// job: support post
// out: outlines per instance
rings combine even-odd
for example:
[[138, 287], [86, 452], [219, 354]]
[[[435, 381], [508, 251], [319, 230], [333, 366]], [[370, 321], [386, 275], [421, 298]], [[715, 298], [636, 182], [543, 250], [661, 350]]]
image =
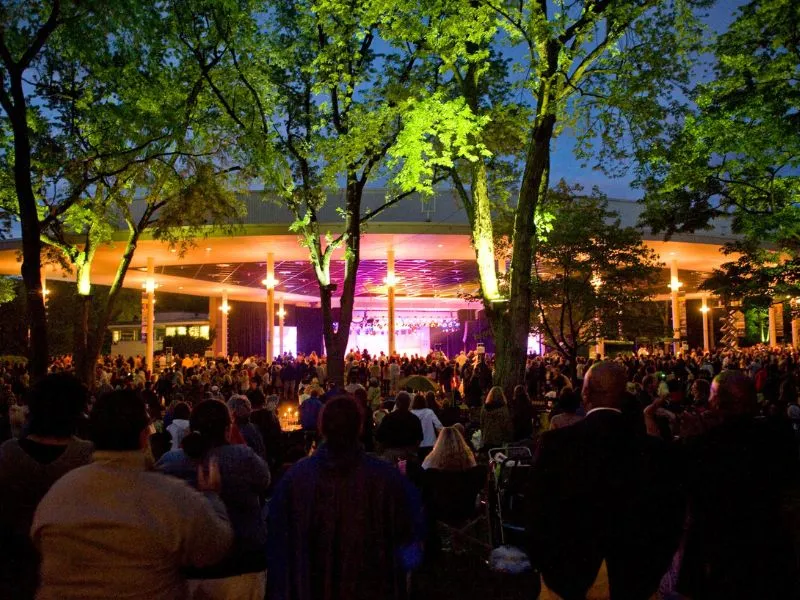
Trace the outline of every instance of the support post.
[[230, 307], [228, 303], [228, 295], [227, 290], [223, 290], [222, 296], [222, 300], [220, 308], [221, 313], [220, 318], [220, 350], [223, 357], [227, 358], [228, 354], [228, 315], [230, 311]]
[[154, 272], [154, 257], [147, 257], [147, 278], [145, 284], [145, 288], [147, 295], [147, 312], [146, 327], [147, 331], [146, 344], [146, 363], [147, 369], [152, 377], [154, 366], [154, 344], [155, 338], [154, 323], [155, 319], [154, 304], [155, 299], [154, 296], [155, 287]]
[[708, 314], [710, 309], [707, 304], [707, 298], [704, 294], [702, 297], [702, 303], [701, 310], [702, 314], [703, 332], [703, 342], [704, 352], [710, 352], [709, 333], [709, 321]]
[[677, 260], [673, 259], [671, 263], [670, 274], [671, 304], [673, 335], [673, 353], [676, 357], [681, 347], [680, 309], [679, 304], [679, 291], [681, 284], [678, 275], [678, 271]]
[[274, 337], [275, 315], [275, 301], [274, 294], [276, 282], [274, 268], [274, 253], [267, 253], [267, 260], [266, 278], [264, 282], [267, 290], [266, 323], [266, 357], [269, 364], [275, 359]]
[[284, 332], [285, 316], [284, 299], [282, 294], [279, 299], [279, 308], [278, 312], [279, 322], [279, 355], [283, 356], [284, 352]]
[[395, 257], [393, 248], [387, 251], [387, 272], [386, 279], [387, 293], [388, 333], [387, 337], [388, 343], [388, 354], [391, 358], [396, 352], [395, 331], [395, 287], [396, 283], [395, 270]]
[[777, 319], [776, 310], [780, 305], [776, 304], [772, 304], [769, 308], [769, 343], [770, 347], [778, 347], [777, 332]]
[[796, 349], [800, 348], [800, 318], [792, 318], [791, 324], [792, 334], [792, 343], [794, 348]]

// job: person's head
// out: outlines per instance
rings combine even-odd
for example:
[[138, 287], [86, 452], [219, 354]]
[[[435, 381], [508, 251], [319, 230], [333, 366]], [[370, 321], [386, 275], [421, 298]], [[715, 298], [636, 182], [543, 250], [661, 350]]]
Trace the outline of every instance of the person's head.
[[414, 397], [411, 406], [412, 410], [419, 410], [427, 408], [427, 403], [424, 395], [420, 393], [414, 394]]
[[493, 386], [490, 390], [487, 395], [485, 401], [485, 406], [502, 406], [507, 404], [506, 400], [505, 395], [501, 387], [497, 386]]
[[653, 398], [657, 393], [659, 383], [657, 377], [653, 374], [647, 374], [642, 380], [642, 386], [645, 392]]
[[75, 376], [65, 373], [49, 374], [32, 388], [28, 401], [30, 414], [28, 434], [50, 437], [62, 438], [71, 436], [75, 431], [79, 420], [88, 403], [88, 393], [84, 385]]
[[227, 405], [233, 419], [238, 423], [243, 423], [248, 422], [252, 411], [252, 407], [250, 401], [245, 395], [235, 394], [229, 398]]
[[748, 416], [755, 415], [758, 409], [757, 396], [754, 384], [748, 377], [739, 371], [725, 370], [715, 377], [710, 388], [709, 407], [720, 413], [723, 417], [738, 416]]
[[201, 402], [193, 408], [190, 418], [190, 433], [183, 438], [182, 445], [183, 449], [190, 458], [198, 460], [204, 457], [207, 452], [216, 447], [226, 445], [229, 439], [231, 424], [231, 416], [227, 406], [219, 400], [209, 399]]
[[91, 440], [94, 444], [96, 450], [107, 451], [129, 451], [140, 450], [146, 447], [149, 435], [149, 419], [145, 404], [135, 392], [131, 390], [120, 389], [108, 393], [101, 396], [94, 405], [90, 417], [89, 427]]
[[695, 403], [696, 404], [701, 406], [707, 404], [710, 394], [710, 384], [708, 380], [700, 378], [702, 379], [697, 379], [692, 383], [691, 390], [692, 396]]
[[576, 413], [581, 401], [580, 395], [574, 390], [570, 388], [564, 388], [561, 393], [558, 399], [558, 407], [565, 412], [572, 414]]
[[601, 361], [592, 365], [585, 376], [582, 391], [583, 404], [587, 410], [603, 407], [621, 409], [623, 400], [623, 395], [626, 390], [627, 372], [624, 366], [616, 362], [608, 361]]
[[440, 432], [432, 450], [423, 463], [423, 467], [442, 470], [459, 471], [468, 469], [476, 465], [475, 457], [459, 430], [454, 427], [444, 427]]
[[516, 385], [513, 391], [513, 404], [518, 405], [528, 403], [530, 403], [530, 399], [526, 390], [524, 386], [520, 385]]
[[400, 412], [408, 412], [410, 408], [411, 402], [411, 397], [409, 393], [404, 391], [401, 391], [396, 395], [395, 400], [395, 406], [394, 410]]
[[363, 407], [352, 397], [345, 395], [339, 395], [327, 401], [320, 413], [318, 427], [328, 447], [335, 452], [350, 450], [357, 448], [361, 434], [364, 418]]
[[173, 412], [174, 419], [189, 420], [191, 410], [188, 404], [184, 402], [178, 402], [175, 406]]
[[366, 407], [368, 404], [367, 391], [360, 387], [354, 391], [353, 396], [356, 401], [363, 407]]

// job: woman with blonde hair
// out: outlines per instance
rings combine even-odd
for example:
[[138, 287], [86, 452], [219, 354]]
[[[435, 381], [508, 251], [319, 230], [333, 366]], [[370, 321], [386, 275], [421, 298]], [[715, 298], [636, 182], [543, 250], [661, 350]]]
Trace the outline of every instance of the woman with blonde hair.
[[476, 466], [476, 461], [474, 455], [461, 434], [453, 425], [442, 428], [433, 448], [422, 464], [422, 469], [437, 469], [447, 471], [463, 471]]
[[481, 442], [483, 448], [487, 449], [504, 445], [513, 441], [514, 433], [510, 414], [502, 387], [493, 386], [487, 394], [480, 416]]

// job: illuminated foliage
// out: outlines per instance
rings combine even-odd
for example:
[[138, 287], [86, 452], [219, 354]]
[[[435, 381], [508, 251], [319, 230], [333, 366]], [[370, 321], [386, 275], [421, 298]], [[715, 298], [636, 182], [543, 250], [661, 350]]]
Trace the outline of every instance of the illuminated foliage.
[[694, 95], [696, 110], [682, 122], [682, 128], [673, 142], [654, 154], [641, 181], [647, 190], [644, 220], [656, 231], [663, 231], [666, 236], [709, 228], [716, 217], [730, 217], [733, 231], [742, 236], [725, 247], [733, 259], [718, 271], [705, 287], [731, 297], [743, 298], [762, 303], [771, 295], [800, 292], [800, 176], [800, 80], [796, 77], [800, 64], [800, 5], [790, 0], [754, 0], [741, 7], [731, 28], [715, 42], [714, 79], [698, 88]]
[[563, 182], [548, 194], [545, 205], [552, 216], [550, 231], [536, 241], [532, 283], [533, 309], [532, 327], [543, 336], [547, 343], [574, 363], [580, 349], [596, 341], [601, 332], [601, 323], [613, 323], [615, 327], [624, 311], [650, 294], [662, 265], [658, 262], [656, 254], [642, 243], [641, 232], [633, 227], [622, 227], [617, 214], [608, 209], [606, 199], [596, 190], [589, 196], [582, 195], [580, 186], [569, 188]]

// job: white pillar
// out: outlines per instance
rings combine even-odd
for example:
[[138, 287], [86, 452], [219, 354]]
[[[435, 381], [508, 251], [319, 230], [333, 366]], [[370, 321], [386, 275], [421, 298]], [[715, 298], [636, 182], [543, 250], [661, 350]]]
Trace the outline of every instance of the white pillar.
[[778, 347], [777, 330], [777, 316], [776, 311], [782, 305], [776, 304], [772, 304], [769, 308], [769, 343], [770, 347]]
[[792, 343], [794, 348], [797, 349], [800, 347], [800, 319], [794, 317], [791, 322], [792, 336]]
[[221, 313], [220, 316], [220, 350], [224, 358], [229, 355], [228, 349], [228, 315], [230, 311], [230, 307], [228, 303], [228, 295], [227, 290], [223, 290], [222, 296], [222, 300], [220, 308]]
[[145, 288], [147, 295], [147, 311], [146, 328], [147, 332], [146, 343], [146, 363], [147, 369], [152, 375], [154, 366], [154, 342], [155, 338], [154, 323], [155, 318], [154, 307], [154, 293], [155, 289], [154, 270], [154, 257], [147, 257], [147, 278], [145, 284]]
[[677, 260], [673, 259], [671, 263], [670, 274], [671, 304], [673, 328], [673, 353], [677, 355], [681, 347], [680, 309], [679, 304], [679, 289], [681, 284], [678, 277], [678, 271]]
[[701, 307], [703, 327], [703, 345], [705, 353], [710, 351], [709, 334], [709, 321], [708, 314], [710, 309], [707, 304], [707, 298], [704, 294], [702, 297], [702, 307]]
[[387, 321], [388, 333], [387, 337], [388, 345], [388, 355], [393, 356], [396, 350], [395, 333], [395, 287], [396, 283], [395, 268], [395, 257], [393, 248], [387, 251], [387, 274], [386, 278], [387, 294], [387, 309], [388, 317]]
[[279, 309], [278, 313], [279, 321], [279, 355], [284, 355], [284, 332], [285, 316], [284, 299], [282, 294], [279, 300]]
[[267, 266], [265, 284], [267, 289], [266, 324], [266, 357], [269, 364], [275, 359], [274, 338], [275, 314], [275, 301], [274, 294], [276, 282], [274, 268], [274, 253], [267, 253]]

